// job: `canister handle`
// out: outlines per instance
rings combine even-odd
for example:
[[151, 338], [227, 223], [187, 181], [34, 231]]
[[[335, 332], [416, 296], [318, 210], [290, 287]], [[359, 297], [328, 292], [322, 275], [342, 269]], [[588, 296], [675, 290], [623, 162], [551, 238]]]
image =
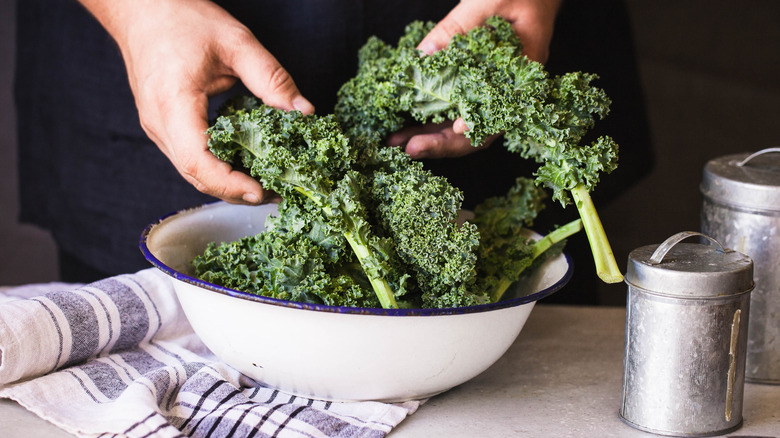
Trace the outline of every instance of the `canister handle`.
[[746, 165], [749, 161], [758, 156], [768, 153], [776, 152], [780, 153], [780, 147], [772, 147], [774, 148], [769, 148], [758, 151], [750, 155], [735, 165], [742, 167]]
[[697, 236], [706, 238], [712, 243], [718, 246], [720, 252], [727, 253], [733, 252], [733, 250], [725, 248], [715, 239], [702, 233], [691, 231], [683, 231], [670, 237], [657, 248], [649, 259], [652, 264], [660, 264], [668, 252], [676, 245], [682, 241], [690, 237]]

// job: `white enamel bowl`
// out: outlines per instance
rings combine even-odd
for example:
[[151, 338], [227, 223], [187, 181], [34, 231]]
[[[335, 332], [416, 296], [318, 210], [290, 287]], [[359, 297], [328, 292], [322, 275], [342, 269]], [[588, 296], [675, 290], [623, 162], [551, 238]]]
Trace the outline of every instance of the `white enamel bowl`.
[[465, 382], [483, 372], [501, 357], [516, 339], [536, 301], [562, 288], [571, 277], [571, 261], [563, 254], [549, 260], [530, 278], [515, 287], [526, 295], [507, 299], [497, 303], [464, 308], [391, 310], [354, 308], [305, 304], [267, 298], [221, 287], [195, 278], [190, 263], [212, 241], [230, 241], [263, 231], [265, 218], [277, 210], [275, 205], [248, 207], [218, 202], [172, 214], [146, 228], [141, 237], [141, 250], [152, 264], [174, 278], [175, 289], [184, 311], [198, 336], [224, 362], [264, 384], [293, 394], [328, 400], [349, 401], [362, 400], [399, 401], [429, 397]]

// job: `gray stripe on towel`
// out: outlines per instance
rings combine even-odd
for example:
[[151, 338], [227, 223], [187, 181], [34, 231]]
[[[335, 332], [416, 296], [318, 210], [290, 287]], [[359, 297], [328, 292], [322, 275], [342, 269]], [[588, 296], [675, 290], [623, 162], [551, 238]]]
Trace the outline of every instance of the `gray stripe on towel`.
[[[118, 398], [127, 387], [123, 380], [119, 375], [115, 368], [108, 364], [103, 362], [93, 360], [77, 367], [86, 374], [98, 390], [107, 398], [111, 400]], [[85, 387], [85, 391], [90, 391]]]
[[52, 363], [52, 369], [48, 372], [51, 372], [57, 369], [61, 358], [63, 354], [64, 334], [63, 336], [62, 330], [57, 320], [57, 319], [48, 305], [39, 299], [33, 297], [32, 301], [38, 302], [49, 315], [56, 330], [58, 337], [58, 351], [56, 360]]
[[125, 284], [113, 278], [109, 278], [92, 284], [91, 286], [103, 290], [112, 300], [118, 308], [120, 317], [120, 332], [117, 340], [112, 349], [112, 352], [123, 350], [136, 346], [146, 337], [149, 331], [150, 321], [148, 311], [142, 300], [139, 298], [135, 291]]
[[59, 291], [45, 294], [47, 298], [59, 308], [67, 320], [72, 336], [72, 347], [64, 367], [82, 362], [94, 354], [98, 349], [99, 329], [98, 318], [91, 304], [78, 293], [70, 291]]

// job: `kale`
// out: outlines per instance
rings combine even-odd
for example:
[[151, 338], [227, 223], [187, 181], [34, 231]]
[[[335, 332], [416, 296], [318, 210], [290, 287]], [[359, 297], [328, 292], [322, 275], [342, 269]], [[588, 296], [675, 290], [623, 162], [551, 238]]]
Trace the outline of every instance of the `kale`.
[[477, 274], [478, 284], [475, 289], [487, 291], [492, 302], [499, 301], [506, 290], [524, 274], [527, 269], [549, 257], [560, 253], [566, 238], [582, 230], [582, 221], [578, 219], [557, 228], [535, 242], [530, 236], [526, 227], [531, 227], [539, 211], [543, 210], [546, 193], [529, 178], [519, 177], [514, 185], [505, 196], [489, 198], [475, 208], [475, 217], [471, 220], [478, 228], [480, 235], [480, 245], [478, 249]]
[[[276, 215], [268, 219], [265, 232], [236, 241], [210, 245], [193, 263], [197, 275], [207, 281], [261, 295], [304, 302], [361, 307], [459, 307], [498, 301], [506, 289], [546, 255], [558, 253], [566, 238], [585, 227], [601, 278], [611, 283], [622, 279], [589, 193], [595, 188], [601, 173], [613, 171], [617, 164], [617, 145], [606, 136], [585, 147], [579, 143], [598, 118], [607, 115], [610, 102], [603, 90], [591, 85], [597, 76], [578, 72], [550, 78], [542, 65], [523, 57], [521, 44], [508, 22], [494, 16], [483, 26], [454, 37], [446, 49], [425, 57], [415, 48], [434, 24], [418, 22], [409, 25], [395, 47], [373, 37], [360, 49], [358, 73], [340, 88], [334, 114], [319, 116], [279, 110], [246, 96], [227, 103], [208, 131], [210, 149], [219, 158], [245, 171], [283, 198]], [[506, 148], [540, 164], [532, 179], [521, 176], [505, 196], [484, 200], [469, 221], [459, 221], [463, 192], [407, 156], [400, 147], [383, 147], [386, 136], [412, 123], [440, 122], [460, 118], [466, 122], [468, 139], [476, 146], [495, 134], [504, 134]], [[552, 190], [552, 198], [564, 206], [574, 201], [582, 217], [534, 242], [525, 230], [543, 207], [547, 189]]]
[[481, 145], [491, 135], [504, 134], [504, 145], [511, 151], [541, 164], [534, 174], [536, 183], [553, 191], [552, 198], [564, 206], [575, 202], [590, 242], [598, 274], [606, 283], [620, 282], [622, 278], [599, 217], [590, 196], [602, 173], [609, 173], [617, 167], [618, 146], [610, 137], [601, 137], [589, 145], [580, 145], [583, 137], [595, 123], [596, 119], [607, 116], [611, 102], [603, 90], [592, 85], [597, 75], [577, 72], [551, 77], [542, 65], [522, 55], [522, 45], [509, 23], [500, 17], [491, 17], [485, 25], [455, 36], [446, 48], [427, 57], [415, 48], [434, 24], [418, 22], [408, 25], [405, 33], [394, 47], [374, 37], [360, 50], [357, 74], [339, 89], [335, 114], [348, 136], [370, 138], [381, 142], [390, 134], [414, 122], [424, 123], [463, 119], [468, 129], [465, 134], [475, 146]]
[[[255, 236], [217, 246], [213, 245], [194, 261], [197, 274], [208, 281], [268, 296], [322, 303], [373, 307], [377, 301], [383, 307], [442, 307], [445, 294], [447, 307], [486, 303], [485, 294], [472, 294], [467, 285], [474, 282], [476, 255], [479, 239], [475, 225], [456, 223], [462, 200], [462, 193], [444, 178], [434, 175], [397, 148], [388, 148], [364, 139], [351, 140], [344, 135], [333, 116], [317, 116], [279, 110], [249, 99], [229, 103], [208, 131], [210, 150], [220, 159], [245, 168], [267, 188], [284, 197], [277, 216], [270, 220], [267, 231]], [[347, 291], [344, 300], [339, 302], [332, 290]], [[354, 289], [367, 286], [373, 290], [375, 296]], [[306, 290], [313, 285], [330, 290], [323, 292]]]

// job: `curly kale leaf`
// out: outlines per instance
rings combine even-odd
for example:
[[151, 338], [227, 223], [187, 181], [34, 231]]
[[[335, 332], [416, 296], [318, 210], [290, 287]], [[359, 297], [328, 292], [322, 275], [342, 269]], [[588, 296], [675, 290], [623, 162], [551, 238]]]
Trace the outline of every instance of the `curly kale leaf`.
[[[434, 175], [397, 148], [386, 148], [364, 138], [349, 140], [333, 122], [332, 116], [304, 116], [297, 112], [288, 113], [261, 105], [247, 107], [234, 105], [209, 130], [211, 151], [224, 160], [242, 165], [265, 186], [283, 195], [284, 199], [277, 217], [269, 219], [267, 232], [278, 237], [272, 242], [282, 244], [282, 237], [291, 243], [307, 242], [319, 251], [299, 251], [289, 263], [307, 267], [320, 267], [319, 263], [304, 263], [310, 257], [325, 258], [325, 267], [316, 269], [320, 276], [291, 275], [289, 284], [304, 280], [311, 285], [311, 278], [324, 278], [319, 284], [327, 285], [328, 278], [339, 278], [334, 272], [354, 272], [355, 261], [359, 262], [365, 282], [351, 276], [356, 287], [364, 284], [373, 289], [383, 307], [395, 307], [399, 298], [404, 306], [437, 307], [469, 305], [487, 301], [483, 295], [471, 293], [468, 286], [474, 281], [478, 235], [473, 224], [457, 225], [455, 221], [462, 202], [462, 193], [445, 179]], [[277, 256], [270, 243], [268, 247], [255, 247], [268, 253], [264, 266], [273, 271], [275, 267], [268, 261]]]
[[521, 56], [522, 46], [510, 25], [500, 18], [490, 18], [486, 26], [475, 28], [467, 34], [454, 36], [448, 47], [429, 56], [423, 56], [415, 47], [435, 24], [417, 22], [410, 24], [395, 48], [373, 37], [360, 51], [358, 73], [340, 89], [335, 114], [350, 137], [364, 136], [380, 140], [414, 120], [425, 123], [463, 118], [469, 128], [466, 136], [475, 144], [481, 144], [488, 136], [505, 131], [523, 121], [525, 107], [531, 106], [544, 97], [549, 87], [546, 73], [541, 65]]
[[426, 57], [414, 48], [433, 24], [413, 23], [394, 48], [373, 38], [361, 52], [361, 65], [356, 75], [339, 92], [336, 115], [350, 137], [364, 136], [380, 141], [413, 120], [424, 123], [463, 118], [468, 128], [466, 135], [474, 145], [480, 145], [490, 136], [504, 133], [506, 148], [542, 164], [535, 174], [537, 184], [550, 188], [554, 198], [564, 206], [575, 201], [591, 244], [599, 275], [605, 282], [620, 282], [622, 278], [599, 218], [589, 196], [603, 172], [611, 172], [617, 165], [618, 145], [607, 136], [588, 146], [581, 146], [580, 141], [597, 119], [607, 115], [611, 103], [604, 91], [591, 84], [597, 75], [575, 72], [549, 78], [542, 65], [522, 56], [522, 45], [508, 22], [500, 17], [491, 17], [486, 24], [454, 37], [446, 48]]
[[361, 277], [340, 268], [338, 264], [329, 263], [329, 259], [322, 248], [302, 234], [281, 233], [274, 231], [268, 231], [219, 245], [211, 242], [203, 254], [193, 259], [196, 275], [207, 281], [237, 290], [278, 299], [309, 303], [366, 307], [374, 307], [379, 304], [377, 298], [361, 284]]
[[361, 50], [360, 66], [356, 75], [341, 88], [335, 115], [350, 137], [366, 137], [381, 140], [413, 119], [422, 122], [438, 122], [462, 118], [469, 128], [466, 135], [476, 146], [490, 136], [504, 132], [506, 148], [545, 165], [537, 175], [537, 182], [553, 189], [553, 198], [565, 205], [572, 201], [566, 192], [581, 184], [593, 190], [601, 172], [610, 173], [617, 165], [617, 145], [607, 137], [590, 146], [579, 146], [581, 139], [594, 126], [596, 119], [607, 116], [611, 102], [602, 89], [591, 84], [598, 77], [593, 74], [574, 72], [550, 78], [542, 65], [522, 55], [522, 45], [509, 23], [500, 17], [491, 17], [485, 25], [455, 36], [446, 48], [428, 56], [423, 56], [414, 48], [434, 24], [412, 23], [395, 48], [373, 37]]
[[[212, 247], [195, 263], [204, 276], [218, 283], [275, 297], [340, 305], [438, 307], [464, 306], [498, 300], [508, 286], [541, 255], [583, 226], [589, 238], [600, 277], [611, 283], [622, 278], [589, 194], [603, 172], [611, 172], [617, 165], [617, 145], [607, 136], [583, 147], [580, 141], [597, 120], [608, 113], [610, 102], [602, 90], [591, 84], [597, 76], [578, 72], [549, 78], [542, 65], [522, 56], [522, 46], [509, 23], [495, 16], [486, 25], [454, 37], [447, 48], [427, 57], [415, 49], [434, 23], [413, 22], [394, 46], [372, 37], [360, 51], [358, 73], [340, 89], [334, 115], [310, 116], [271, 108], [250, 97], [229, 102], [208, 132], [210, 150], [219, 158], [241, 168], [284, 197], [278, 216], [269, 220], [265, 232], [251, 238]], [[504, 197], [487, 200], [476, 212], [474, 223], [457, 224], [456, 219], [463, 198], [460, 191], [414, 162], [399, 149], [379, 147], [390, 134], [411, 123], [440, 122], [459, 118], [465, 120], [472, 145], [482, 144], [489, 136], [504, 133], [506, 148], [539, 163], [534, 182], [524, 178]], [[547, 187], [563, 206], [574, 201], [582, 219], [558, 228], [537, 242], [527, 239], [522, 227], [529, 225], [542, 205], [543, 192], [537, 186]]]
[[433, 174], [424, 168], [421, 162], [413, 161], [397, 148], [383, 148], [377, 158], [387, 164], [373, 171], [371, 192], [379, 225], [394, 243], [398, 255], [412, 273], [417, 284], [422, 291], [421, 307], [455, 307], [486, 303], [486, 297], [474, 293], [470, 288], [475, 276], [476, 251], [479, 245], [479, 235], [475, 227], [468, 223], [459, 225], [457, 221], [462, 202], [462, 193], [444, 178]]
[[231, 163], [239, 162], [248, 169], [250, 174], [258, 178], [264, 187], [275, 191], [284, 196], [299, 192], [315, 199], [321, 204], [331, 191], [334, 180], [341, 178], [355, 160], [355, 150], [348, 146], [349, 140], [342, 133], [333, 117], [308, 117], [296, 111], [286, 112], [263, 105], [251, 109], [237, 108], [231, 113], [220, 116], [215, 123], [207, 132], [210, 136], [209, 148], [218, 158]]
[[218, 158], [233, 163], [239, 162], [267, 188], [275, 191], [286, 198], [297, 199], [310, 206], [309, 211], [318, 210], [315, 220], [326, 223], [329, 228], [343, 236], [355, 253], [383, 307], [397, 307], [393, 290], [386, 277], [394, 270], [382, 253], [375, 250], [383, 246], [383, 242], [372, 233], [361, 199], [366, 180], [352, 170], [357, 153], [332, 116], [320, 117], [303, 115], [298, 111], [286, 112], [263, 105], [243, 107], [230, 107], [207, 132], [210, 136], [209, 148]]
[[340, 123], [349, 137], [356, 138], [360, 137], [374, 141], [381, 141], [386, 135], [403, 127], [405, 119], [396, 109], [396, 103], [400, 98], [399, 90], [391, 78], [395, 67], [393, 63], [395, 49], [375, 37], [371, 37], [359, 52], [359, 71], [358, 76], [364, 78], [373, 78], [372, 87], [366, 87], [358, 80], [353, 79], [344, 84], [339, 91], [339, 97], [335, 110]]
[[581, 139], [595, 123], [595, 118], [605, 116], [609, 109], [610, 101], [603, 90], [592, 85], [595, 75], [576, 72], [555, 78], [548, 99], [541, 111], [536, 111], [528, 119], [531, 123], [524, 124], [506, 132], [504, 144], [509, 150], [536, 161], [542, 165], [535, 175], [538, 184], [543, 185], [553, 190], [553, 198], [565, 206], [571, 202], [568, 192], [581, 185], [592, 191], [598, 183], [601, 173], [611, 173], [617, 166], [618, 146], [610, 137], [602, 137], [589, 146], [580, 146]]
[[560, 253], [567, 237], [581, 230], [581, 223], [579, 219], [556, 229], [537, 241], [530, 238], [526, 227], [531, 226], [539, 211], [543, 210], [546, 193], [527, 178], [520, 177], [505, 196], [490, 198], [475, 208], [475, 216], [472, 221], [478, 228], [481, 237], [477, 262], [477, 285], [474, 289], [486, 291], [492, 302], [499, 301], [511, 284], [519, 280], [527, 269], [542, 260], [542, 255], [551, 256]]

